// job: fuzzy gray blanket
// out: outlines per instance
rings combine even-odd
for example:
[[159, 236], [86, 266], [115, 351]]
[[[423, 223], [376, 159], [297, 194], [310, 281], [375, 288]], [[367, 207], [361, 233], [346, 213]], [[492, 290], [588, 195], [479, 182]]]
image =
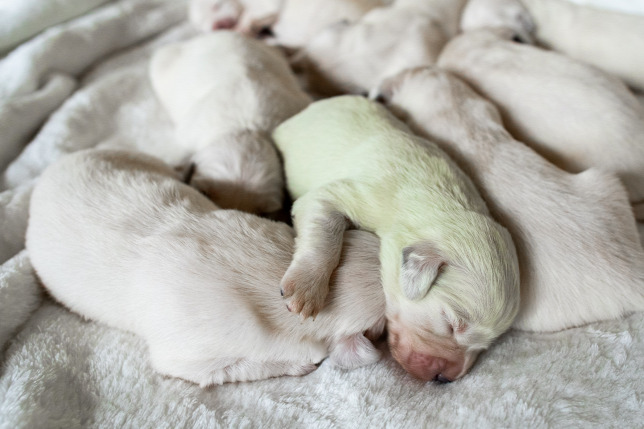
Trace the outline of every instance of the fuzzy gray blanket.
[[138, 337], [78, 317], [44, 295], [23, 248], [30, 190], [44, 168], [65, 153], [96, 146], [128, 147], [163, 156], [174, 163], [184, 155], [166, 150], [173, 138], [173, 129], [151, 91], [147, 78], [148, 57], [156, 46], [192, 35], [185, 23], [185, 1], [163, 0], [24, 0], [7, 7], [14, 10], [0, 14], [0, 51], [8, 52], [0, 62], [0, 342], [0, 428], [51, 428], [124, 427], [147, 428], [216, 427], [451, 427], [606, 427], [637, 428], [644, 423], [644, 313], [551, 334], [533, 334], [511, 330], [480, 358], [468, 377], [447, 385], [421, 382], [408, 376], [383, 348], [384, 358], [377, 364], [352, 371], [343, 371], [324, 363], [311, 375], [221, 386], [205, 389], [181, 380], [165, 378], [150, 370], [146, 346]]

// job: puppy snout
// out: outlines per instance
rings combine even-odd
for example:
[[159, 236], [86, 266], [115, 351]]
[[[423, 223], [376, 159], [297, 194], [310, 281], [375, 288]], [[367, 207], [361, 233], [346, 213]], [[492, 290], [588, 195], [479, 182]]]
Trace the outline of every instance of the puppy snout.
[[395, 349], [391, 351], [393, 355], [408, 373], [417, 378], [426, 381], [434, 381], [440, 383], [448, 383], [453, 381], [458, 378], [463, 372], [463, 363], [457, 359], [454, 362], [443, 357], [434, 356], [430, 354], [412, 351], [405, 355], [405, 352], [401, 355]]
[[438, 377], [447, 378], [441, 374], [448, 365], [447, 361], [445, 359], [415, 352], [409, 353], [409, 355], [404, 365], [403, 366], [409, 373], [418, 378], [427, 381], [431, 381], [435, 380], [438, 381]]

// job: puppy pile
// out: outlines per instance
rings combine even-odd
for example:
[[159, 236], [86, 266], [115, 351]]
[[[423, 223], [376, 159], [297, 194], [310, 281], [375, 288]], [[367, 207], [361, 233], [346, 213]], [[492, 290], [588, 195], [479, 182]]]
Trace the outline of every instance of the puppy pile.
[[[380, 355], [373, 343], [386, 329], [392, 355], [407, 372], [423, 380], [452, 381], [464, 376], [484, 350], [509, 328], [549, 332], [644, 310], [644, 254], [635, 221], [644, 219], [644, 109], [629, 88], [644, 90], [644, 51], [633, 53], [621, 45], [622, 33], [644, 45], [644, 19], [596, 11], [556, 0], [192, 0], [188, 9], [191, 22], [205, 34], [157, 49], [150, 63], [150, 80], [158, 98], [167, 111], [186, 154], [185, 161], [172, 167], [150, 156], [119, 150], [88, 150], [69, 155], [45, 170], [32, 195], [27, 240], [30, 259], [46, 289], [59, 301], [85, 317], [141, 335], [149, 345], [151, 365], [160, 373], [205, 385], [311, 373], [324, 358], [347, 370], [376, 362]], [[602, 42], [577, 52], [573, 37], [599, 38], [591, 29], [600, 19], [611, 32]], [[290, 209], [292, 225], [267, 219]], [[566, 24], [580, 32], [561, 31]]]

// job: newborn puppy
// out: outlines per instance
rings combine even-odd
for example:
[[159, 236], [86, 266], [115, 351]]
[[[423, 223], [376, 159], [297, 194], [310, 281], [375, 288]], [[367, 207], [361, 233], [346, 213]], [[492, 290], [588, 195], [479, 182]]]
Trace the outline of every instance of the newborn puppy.
[[279, 16], [271, 30], [275, 38], [275, 42], [283, 46], [294, 48], [303, 46], [314, 36], [326, 27], [330, 25], [341, 21], [354, 22], [372, 9], [384, 5], [388, 0], [285, 0], [280, 11]]
[[342, 261], [334, 274], [326, 307], [315, 322], [303, 322], [286, 311], [282, 299], [274, 293], [292, 257], [294, 242], [292, 229], [286, 225], [233, 210], [222, 210], [192, 188], [175, 179], [173, 170], [153, 157], [128, 152], [89, 150], [69, 155], [47, 169], [36, 186], [31, 199], [27, 246], [32, 263], [47, 290], [59, 301], [82, 316], [140, 335], [148, 342], [152, 366], [162, 374], [182, 378], [205, 386], [227, 382], [255, 380], [284, 375], [303, 375], [312, 371], [327, 355], [337, 365], [348, 369], [378, 361], [379, 353], [362, 332], [381, 333], [384, 326], [384, 298], [379, 280], [378, 239], [371, 234], [355, 231], [346, 233]]
[[188, 7], [188, 17], [193, 26], [203, 32], [225, 29], [233, 29], [249, 35], [258, 35], [274, 24], [278, 16], [284, 0], [190, 0]]
[[479, 352], [510, 327], [519, 306], [519, 278], [516, 254], [509, 233], [491, 218], [484, 203], [469, 178], [435, 145], [414, 135], [382, 106], [359, 96], [343, 96], [316, 102], [275, 129], [273, 137], [284, 158], [288, 189], [295, 200], [292, 212], [297, 238], [293, 260], [280, 284], [291, 311], [314, 316], [324, 305], [330, 275], [337, 265], [342, 247], [342, 232], [352, 223], [358, 227], [375, 232], [381, 239], [380, 259], [382, 280], [386, 298], [389, 341], [393, 356], [410, 373], [424, 380], [454, 380], [464, 375], [474, 362]]
[[440, 56], [439, 65], [454, 72], [472, 85], [480, 93], [498, 105], [509, 131], [518, 139], [532, 146], [542, 155], [559, 166], [571, 172], [579, 172], [595, 166], [614, 173], [623, 181], [640, 220], [644, 214], [644, 110], [633, 95], [621, 81], [594, 68], [556, 53], [511, 41], [513, 31], [501, 29], [472, 31], [461, 35], [450, 42]]
[[156, 93], [177, 126], [177, 138], [193, 156], [190, 161], [195, 166], [190, 182], [222, 208], [233, 208], [255, 213], [273, 212], [281, 208], [283, 196], [283, 175], [278, 154], [270, 139], [270, 133], [276, 125], [301, 110], [310, 102], [310, 98], [300, 88], [284, 57], [276, 50], [260, 42], [230, 31], [220, 31], [161, 48], [153, 56], [150, 68], [150, 77]]
[[644, 254], [624, 187], [614, 175], [593, 169], [577, 174], [570, 174], [552, 165], [527, 146], [513, 139], [504, 128], [497, 108], [451, 74], [430, 68], [422, 68], [403, 72], [382, 84], [376, 95], [408, 122], [414, 131], [436, 142], [468, 172], [482, 193], [494, 216], [509, 229], [517, 248], [521, 277], [521, 306], [513, 327], [533, 331], [555, 331], [599, 320], [621, 317], [628, 312], [644, 310]]
[[466, 0], [397, 0], [393, 5], [372, 10], [355, 23], [340, 22], [330, 26], [316, 35], [294, 59], [294, 66], [302, 70], [308, 79], [308, 85], [311, 90], [323, 94], [336, 94], [344, 92], [358, 93], [365, 92], [376, 85], [384, 79], [406, 68], [435, 63], [440, 51], [448, 40], [457, 33], [460, 11]]

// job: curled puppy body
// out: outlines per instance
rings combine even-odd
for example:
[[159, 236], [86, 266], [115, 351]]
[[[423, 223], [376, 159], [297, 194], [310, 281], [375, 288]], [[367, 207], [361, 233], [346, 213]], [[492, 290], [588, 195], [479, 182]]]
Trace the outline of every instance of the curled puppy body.
[[436, 142], [465, 169], [481, 191], [493, 214], [511, 233], [517, 248], [521, 277], [521, 307], [512, 327], [533, 331], [555, 331], [600, 320], [620, 317], [631, 311], [644, 311], [644, 255], [625, 189], [614, 175], [591, 169], [578, 174], [572, 174], [557, 168], [528, 147], [513, 139], [503, 127], [498, 109], [450, 73], [430, 67], [405, 71], [383, 83], [374, 94], [409, 124], [414, 131]]
[[390, 6], [373, 9], [356, 22], [340, 22], [328, 27], [316, 35], [294, 58], [294, 65], [306, 74], [309, 90], [323, 94], [338, 94], [343, 92], [358, 93], [366, 92], [385, 78], [407, 68], [434, 64], [441, 50], [447, 41], [457, 33], [460, 12], [466, 0], [397, 0]]
[[254, 380], [283, 375], [302, 375], [313, 371], [318, 363], [328, 355], [336, 365], [347, 368], [374, 363], [380, 354], [362, 333], [369, 330], [382, 332], [384, 326], [384, 298], [379, 278], [378, 239], [371, 234], [359, 231], [347, 231], [342, 262], [334, 274], [332, 289], [325, 308], [315, 321], [301, 321], [298, 316], [287, 312], [282, 299], [277, 293], [279, 282], [291, 260], [294, 246], [293, 229], [285, 225], [238, 211], [220, 209], [194, 189], [176, 180], [172, 169], [152, 157], [120, 151], [89, 150], [69, 155], [48, 169], [36, 185], [31, 201], [27, 246], [32, 263], [45, 286], [57, 300], [82, 316], [140, 335], [148, 342], [152, 367], [163, 374], [186, 379], [204, 386], [228, 382]]
[[536, 47], [512, 42], [512, 31], [504, 29], [485, 29], [465, 33], [450, 41], [440, 56], [439, 66], [452, 71], [472, 85], [477, 91], [495, 103], [500, 109], [507, 128], [517, 139], [526, 143], [552, 162], [569, 172], [581, 172], [593, 166], [616, 174], [625, 185], [636, 212], [643, 213], [644, 200], [644, 110], [633, 95], [621, 81], [597, 69], [554, 52], [545, 51]]
[[480, 351], [486, 348], [511, 325], [519, 306], [519, 274], [515, 250], [509, 233], [489, 216], [486, 206], [468, 177], [435, 145], [414, 135], [382, 106], [359, 96], [342, 96], [316, 102], [275, 129], [273, 137], [283, 156], [289, 192], [296, 199], [292, 213], [297, 236], [295, 254], [281, 284], [290, 309], [305, 316], [316, 314], [323, 305], [328, 288], [328, 277], [337, 264], [342, 246], [342, 233], [349, 224], [375, 232], [381, 239], [380, 257], [383, 286], [387, 303], [387, 323], [392, 354], [407, 371], [424, 380], [453, 380], [463, 376], [471, 367]]
[[234, 29], [242, 33], [250, 35], [260, 35], [265, 29], [269, 28], [275, 23], [285, 0], [190, 0], [188, 7], [188, 17], [193, 26], [203, 32], [227, 29]]
[[229, 31], [220, 31], [161, 48], [153, 56], [150, 67], [150, 77], [156, 93], [177, 126], [177, 140], [193, 155], [190, 161], [195, 166], [190, 182], [223, 208], [233, 208], [256, 213], [277, 211], [281, 206], [283, 197], [283, 175], [278, 154], [270, 139], [270, 133], [276, 125], [304, 108], [311, 100], [300, 88], [284, 57], [275, 49], [260, 42]]
[[329, 25], [342, 21], [353, 22], [357, 20], [369, 11], [388, 2], [387, 0], [286, 0], [283, 5], [278, 18], [272, 29], [275, 42], [280, 45], [295, 48], [304, 46], [310, 39]]

